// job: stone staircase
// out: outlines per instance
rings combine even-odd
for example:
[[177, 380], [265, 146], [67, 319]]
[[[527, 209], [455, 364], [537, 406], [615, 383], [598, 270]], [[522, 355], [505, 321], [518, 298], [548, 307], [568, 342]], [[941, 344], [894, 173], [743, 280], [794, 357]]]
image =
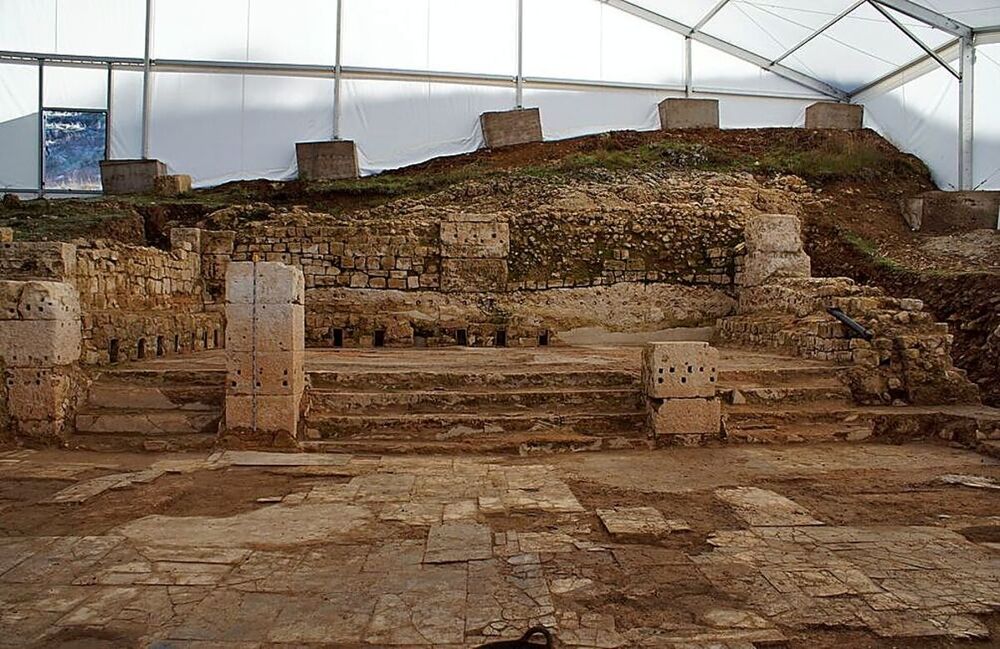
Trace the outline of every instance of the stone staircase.
[[210, 448], [215, 442], [223, 412], [225, 371], [179, 371], [163, 372], [120, 369], [100, 373], [91, 385], [86, 399], [76, 415], [76, 431], [70, 442], [72, 447], [89, 450], [185, 450]]
[[644, 399], [637, 373], [599, 368], [582, 370], [545, 370], [490, 372], [477, 371], [411, 372], [375, 371], [353, 372], [312, 372], [307, 425], [308, 445], [311, 449], [362, 452], [444, 452], [466, 450], [484, 452], [520, 452], [645, 447], [647, 443]]

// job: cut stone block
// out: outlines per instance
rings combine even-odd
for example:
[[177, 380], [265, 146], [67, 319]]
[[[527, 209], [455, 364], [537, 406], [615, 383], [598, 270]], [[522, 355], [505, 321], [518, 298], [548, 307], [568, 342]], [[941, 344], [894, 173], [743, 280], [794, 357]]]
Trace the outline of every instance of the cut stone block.
[[637, 507], [633, 508], [599, 509], [595, 511], [610, 534], [628, 538], [654, 538], [664, 536], [675, 531], [685, 531], [691, 528], [682, 521], [666, 520], [660, 511], [652, 507]]
[[80, 359], [82, 340], [80, 320], [40, 320], [36, 321], [18, 320], [16, 321], [0, 321], [0, 360], [8, 367], [49, 367], [74, 363]]
[[18, 421], [53, 421], [62, 420], [67, 416], [69, 403], [73, 392], [73, 380], [69, 373], [59, 368], [8, 368], [5, 373], [9, 414]]
[[663, 130], [675, 129], [720, 128], [719, 101], [715, 99], [667, 98], [658, 105], [661, 126]]
[[492, 533], [487, 525], [471, 522], [450, 522], [437, 525], [432, 525], [428, 534], [423, 563], [452, 563], [490, 559], [492, 555]]
[[231, 304], [253, 305], [255, 297], [255, 262], [230, 262], [227, 268], [226, 277], [226, 303]]
[[278, 395], [301, 394], [304, 389], [304, 361], [303, 354], [299, 352], [259, 352], [254, 353], [255, 359], [254, 390], [256, 394], [267, 395]]
[[0, 243], [0, 277], [9, 280], [47, 280], [74, 283], [77, 275], [77, 248], [71, 244], [56, 242], [12, 242], [8, 243]]
[[471, 259], [467, 258], [453, 259], [442, 259], [441, 286], [441, 292], [457, 292], [504, 291], [507, 285], [508, 273], [507, 261], [503, 259]]
[[359, 170], [356, 145], [353, 141], [343, 140], [318, 142], [304, 142], [296, 144], [296, 154], [298, 166], [298, 178], [305, 180], [333, 180], [358, 178]]
[[303, 273], [300, 268], [286, 265], [279, 262], [256, 262], [256, 269], [254, 302], [258, 304], [304, 304], [305, 285]]
[[166, 175], [154, 178], [154, 193], [161, 196], [176, 196], [191, 192], [192, 188], [192, 176], [184, 174]]
[[703, 342], [665, 342], [648, 344], [644, 350], [643, 357], [642, 376], [647, 397], [656, 399], [675, 398], [710, 398], [715, 396], [718, 378], [719, 356], [718, 350]]
[[457, 220], [443, 221], [440, 226], [441, 246], [442, 257], [457, 258], [504, 258], [508, 256], [510, 248], [510, 231], [507, 223], [491, 218], [483, 221]]
[[718, 398], [702, 399], [667, 399], [659, 403], [653, 402], [650, 407], [651, 426], [655, 437], [677, 435], [718, 435], [721, 428], [721, 402]]
[[746, 287], [759, 286], [782, 279], [807, 278], [811, 277], [811, 260], [804, 252], [796, 253], [770, 253], [756, 252], [745, 255], [742, 271], [737, 275], [736, 280], [737, 285]]
[[225, 345], [228, 352], [252, 352], [254, 348], [254, 317], [255, 307], [251, 304], [227, 304], [225, 308], [226, 316]]
[[204, 254], [213, 255], [232, 255], [235, 245], [235, 231], [201, 231], [201, 249]]
[[289, 395], [255, 395], [256, 419], [255, 430], [271, 433], [285, 433], [294, 438], [297, 434], [299, 418], [299, 410], [301, 402], [301, 394], [293, 394]]
[[863, 105], [837, 103], [833, 102], [819, 102], [807, 107], [805, 118], [805, 129], [831, 129], [854, 130], [863, 128], [864, 109]]
[[744, 232], [748, 252], [774, 252], [797, 253], [803, 251], [803, 245], [800, 220], [795, 215], [758, 215], [747, 219]]
[[13, 228], [9, 227], [0, 227], [0, 243], [13, 242], [14, 238], [14, 233]]
[[102, 160], [100, 164], [103, 193], [108, 194], [123, 194], [150, 193], [154, 191], [156, 178], [167, 175], [166, 165], [157, 160]]
[[256, 410], [255, 397], [251, 394], [227, 394], [225, 401], [225, 423], [226, 429], [231, 431], [244, 430], [254, 430], [256, 423]]
[[170, 229], [170, 237], [171, 249], [176, 250], [186, 250], [190, 252], [200, 253], [202, 249], [202, 237], [205, 232], [198, 228], [189, 228], [175, 227]]
[[496, 148], [533, 142], [541, 142], [543, 138], [539, 108], [531, 108], [508, 111], [486, 112], [480, 116], [481, 125], [485, 142], [487, 148]]
[[21, 320], [79, 320], [81, 314], [78, 290], [70, 284], [59, 282], [51, 282], [31, 281], [23, 284], [17, 310]]
[[823, 525], [823, 523], [812, 516], [810, 512], [797, 503], [773, 491], [752, 487], [738, 487], [729, 489], [720, 489], [715, 492], [716, 497], [733, 507], [737, 516], [751, 526], [806, 526]]
[[305, 307], [301, 304], [264, 304], [256, 304], [253, 313], [253, 322], [254, 334], [253, 345], [257, 352], [302, 352], [305, 348]]

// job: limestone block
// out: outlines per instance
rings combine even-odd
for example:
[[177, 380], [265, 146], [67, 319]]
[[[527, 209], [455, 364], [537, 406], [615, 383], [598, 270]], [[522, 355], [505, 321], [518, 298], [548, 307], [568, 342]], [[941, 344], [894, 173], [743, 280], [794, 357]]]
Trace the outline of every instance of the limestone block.
[[189, 193], [192, 189], [192, 176], [184, 174], [177, 175], [165, 175], [154, 178], [154, 193], [161, 196], [177, 196], [182, 194]]
[[44, 320], [32, 321], [24, 320], [10, 321], [0, 321], [0, 360], [8, 367], [49, 367], [74, 363], [80, 358], [82, 341], [80, 320]]
[[289, 395], [259, 395], [255, 396], [256, 414], [256, 430], [272, 433], [287, 433], [293, 437], [297, 434], [301, 397], [299, 393]]
[[257, 262], [256, 267], [254, 302], [258, 304], [304, 304], [305, 294], [305, 285], [303, 273], [297, 266], [291, 266], [278, 262]]
[[796, 253], [766, 253], [760, 252], [749, 254], [745, 257], [742, 272], [737, 275], [737, 284], [741, 286], [759, 286], [775, 280], [794, 278], [808, 278], [811, 274], [811, 260], [804, 252]]
[[225, 308], [226, 314], [225, 345], [228, 352], [252, 352], [254, 348], [254, 317], [255, 307], [251, 304], [227, 304]]
[[77, 271], [77, 250], [75, 245], [59, 242], [13, 242], [9, 243], [0, 243], [0, 275], [8, 280], [19, 279], [26, 280], [30, 279], [75, 282]]
[[801, 226], [798, 217], [791, 215], [758, 215], [750, 218], [746, 221], [744, 234], [748, 252], [774, 252], [797, 253], [803, 251], [803, 244], [801, 236]]
[[836, 103], [837, 102], [818, 102], [806, 108], [805, 123], [805, 129], [841, 129], [848, 130], [859, 129], [863, 128], [864, 109], [862, 105]]
[[344, 140], [319, 142], [302, 142], [296, 144], [296, 155], [298, 167], [298, 178], [305, 180], [332, 180], [358, 178], [359, 174], [356, 145], [353, 141]]
[[658, 105], [661, 129], [719, 128], [720, 124], [718, 99], [667, 98]]
[[510, 236], [509, 225], [493, 218], [486, 220], [450, 220], [441, 222], [441, 253], [443, 257], [458, 258], [503, 258], [508, 256], [510, 248]]
[[200, 254], [202, 250], [202, 241], [203, 231], [198, 228], [189, 228], [175, 227], [170, 229], [170, 241], [172, 250], [186, 250]]
[[225, 401], [225, 424], [227, 429], [231, 431], [238, 430], [252, 430], [255, 428], [256, 418], [255, 414], [256, 410], [255, 396], [247, 394], [227, 394]]
[[202, 254], [223, 255], [232, 255], [235, 245], [235, 231], [202, 231], [201, 238]]
[[19, 307], [21, 295], [24, 285], [24, 281], [16, 281], [0, 280], [0, 320], [20, 320]]
[[644, 349], [642, 372], [644, 387], [647, 397], [660, 399], [669, 398], [715, 397], [718, 378], [719, 356], [718, 350], [703, 342], [665, 342], [648, 344]]
[[0, 227], [0, 243], [12, 242], [14, 238], [14, 230], [10, 227]]
[[650, 419], [653, 432], [656, 437], [675, 435], [718, 435], [721, 428], [721, 401], [716, 398], [706, 399], [697, 398], [693, 399], [667, 399], [650, 405]]
[[7, 388], [9, 414], [18, 421], [61, 421], [67, 416], [73, 385], [72, 377], [60, 368], [9, 368], [4, 372]]
[[166, 175], [166, 167], [162, 162], [155, 160], [102, 160], [100, 164], [103, 190], [105, 194], [117, 194], [150, 193], [154, 191], [156, 178]]
[[485, 142], [487, 148], [495, 148], [532, 142], [541, 142], [543, 138], [539, 108], [531, 108], [508, 111], [488, 112], [482, 114], [480, 120]]
[[255, 264], [251, 262], [231, 262], [228, 266], [226, 276], [226, 304], [237, 304], [252, 305], [255, 300]]
[[254, 348], [259, 352], [302, 352], [305, 348], [305, 307], [301, 304], [270, 304], [264, 303], [255, 305], [253, 317], [254, 336], [253, 340]]
[[19, 317], [23, 320], [79, 320], [81, 315], [78, 291], [74, 286], [60, 282], [29, 281], [23, 284], [17, 310]]
[[256, 352], [255, 357], [254, 391], [259, 395], [283, 395], [302, 394], [305, 386], [304, 355], [299, 352]]
[[442, 259], [441, 290], [445, 292], [463, 292], [502, 291], [506, 289], [508, 273], [507, 263], [505, 259], [474, 259], [463, 258], [459, 259]]

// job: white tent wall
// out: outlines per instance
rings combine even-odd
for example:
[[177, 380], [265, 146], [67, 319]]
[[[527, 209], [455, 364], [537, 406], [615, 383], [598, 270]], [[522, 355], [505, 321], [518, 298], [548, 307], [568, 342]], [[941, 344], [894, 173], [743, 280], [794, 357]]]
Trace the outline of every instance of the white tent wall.
[[0, 187], [27, 189], [38, 186], [39, 127], [38, 122], [38, 66], [0, 63]]
[[974, 161], [973, 188], [1000, 190], [1000, 110], [996, 107], [1000, 106], [1000, 43], [977, 46], [976, 70]]
[[145, 4], [143, 0], [0, 0], [0, 50], [21, 51], [85, 56], [142, 57], [144, 48]]
[[141, 71], [114, 69], [112, 75], [112, 86], [110, 111], [108, 127], [110, 131], [110, 148], [109, 157], [115, 159], [137, 159], [142, 157], [142, 91], [143, 75]]

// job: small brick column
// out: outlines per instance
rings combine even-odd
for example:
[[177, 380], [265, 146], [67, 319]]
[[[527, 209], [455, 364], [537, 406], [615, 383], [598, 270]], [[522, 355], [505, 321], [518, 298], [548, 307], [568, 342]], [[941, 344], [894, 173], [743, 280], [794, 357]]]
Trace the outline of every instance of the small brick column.
[[698, 445], [719, 437], [721, 428], [721, 404], [716, 394], [719, 360], [718, 350], [703, 342], [667, 342], [647, 344], [643, 356], [642, 377], [654, 440], [657, 444], [676, 445]]
[[228, 372], [227, 381], [224, 443], [244, 447], [293, 447], [297, 445], [299, 416], [305, 386], [304, 355], [304, 279], [300, 269], [275, 262], [235, 262], [229, 264], [226, 279], [226, 347]]
[[68, 283], [41, 281], [0, 281], [0, 360], [3, 366], [4, 384], [3, 388], [4, 406], [8, 426], [18, 441], [34, 445], [64, 444], [72, 428], [72, 419], [83, 378], [78, 366], [82, 346], [79, 296], [76, 288]]

